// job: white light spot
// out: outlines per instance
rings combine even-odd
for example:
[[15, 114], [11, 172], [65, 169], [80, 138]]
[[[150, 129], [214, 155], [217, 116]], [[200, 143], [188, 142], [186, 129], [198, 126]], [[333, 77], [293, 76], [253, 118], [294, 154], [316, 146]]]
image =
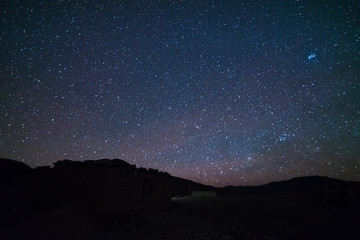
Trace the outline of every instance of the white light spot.
[[310, 53], [312, 54], [308, 55], [308, 57], [307, 57], [309, 61], [311, 60], [315, 60], [316, 58], [316, 54], [314, 53]]

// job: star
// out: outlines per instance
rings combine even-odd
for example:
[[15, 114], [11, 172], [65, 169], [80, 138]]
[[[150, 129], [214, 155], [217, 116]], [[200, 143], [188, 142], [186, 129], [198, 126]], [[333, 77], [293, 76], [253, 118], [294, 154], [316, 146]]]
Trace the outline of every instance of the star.
[[314, 60], [316, 60], [316, 54], [314, 53], [310, 53], [312, 54], [309, 54], [307, 58], [309, 61]]

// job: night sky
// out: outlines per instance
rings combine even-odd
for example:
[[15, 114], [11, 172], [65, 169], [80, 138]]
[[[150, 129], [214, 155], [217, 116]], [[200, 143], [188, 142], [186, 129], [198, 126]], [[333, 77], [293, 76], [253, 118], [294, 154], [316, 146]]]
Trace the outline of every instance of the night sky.
[[46, 165], [62, 159], [80, 160], [108, 158], [120, 158], [140, 167], [155, 168], [173, 175], [216, 186], [235, 185], [256, 185], [299, 176], [320, 175], [360, 181], [360, 7], [359, 1], [304, 1], [300, 0], [268, 1], [85, 1], [16, 1], [0, 1], [0, 157], [22, 161], [32, 167]]

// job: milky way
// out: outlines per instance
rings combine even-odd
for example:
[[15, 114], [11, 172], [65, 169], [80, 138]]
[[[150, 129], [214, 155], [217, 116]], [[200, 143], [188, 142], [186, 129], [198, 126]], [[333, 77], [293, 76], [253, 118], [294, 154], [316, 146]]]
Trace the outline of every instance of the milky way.
[[119, 158], [142, 167], [156, 168], [177, 176], [216, 186], [233, 185], [254, 185], [306, 175], [321, 175], [350, 180], [360, 181], [360, 6], [357, 0], [348, 1], [119, 1], [1, 1], [0, 6], [0, 156], [25, 162], [32, 167], [51, 164], [60, 159], [81, 160], [107, 158]]

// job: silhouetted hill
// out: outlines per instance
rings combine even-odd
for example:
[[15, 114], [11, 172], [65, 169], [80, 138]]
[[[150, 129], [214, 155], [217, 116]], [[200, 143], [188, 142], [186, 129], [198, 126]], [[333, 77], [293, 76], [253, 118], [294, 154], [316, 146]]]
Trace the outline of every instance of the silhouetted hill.
[[24, 171], [31, 170], [31, 168], [27, 165], [21, 162], [16, 161], [8, 159], [0, 158], [0, 174], [4, 172], [20, 171]]
[[281, 192], [316, 192], [321, 191], [325, 189], [338, 189], [336, 190], [346, 189], [350, 187], [355, 187], [360, 185], [360, 182], [353, 182], [340, 180], [328, 177], [318, 176], [309, 176], [307, 177], [298, 177], [285, 181], [273, 182], [259, 187], [262, 191]]
[[322, 189], [328, 188], [335, 189], [341, 189], [351, 187], [360, 187], [360, 182], [345, 181], [328, 177], [320, 176], [306, 176], [304, 177], [298, 177], [288, 180], [281, 181], [275, 182], [271, 182], [267, 184], [258, 186], [227, 186], [219, 189], [225, 191], [237, 191], [241, 192], [246, 191], [276, 192], [289, 192], [287, 193], [296, 192], [316, 192]]
[[257, 186], [230, 186], [218, 189], [218, 195], [227, 196], [243, 196], [249, 194], [295, 194], [305, 196], [305, 195], [314, 201], [330, 202], [335, 203], [360, 205], [360, 182], [354, 182], [335, 179], [327, 177], [317, 176], [308, 176], [304, 177], [297, 177], [289, 180], [269, 183], [265, 185]]
[[[3, 171], [0, 172], [0, 239], [180, 239], [357, 239], [351, 236], [358, 236], [358, 218], [360, 211], [360, 183], [344, 181], [318, 176], [296, 178], [255, 187], [247, 186], [215, 188], [172, 176], [168, 173], [153, 169], [139, 168], [119, 159], [88, 160], [83, 162], [66, 160], [57, 161], [53, 167], [40, 167], [33, 169], [15, 161], [5, 159], [0, 162]], [[195, 194], [191, 197], [169, 199], [175, 196], [191, 195], [192, 191], [206, 191], [210, 193], [216, 192], [218, 197]]]
[[19, 162], [7, 159], [0, 159], [0, 225], [11, 222], [20, 215], [31, 214], [62, 206], [73, 205], [92, 206], [93, 211], [115, 211], [141, 208], [170, 202], [171, 198], [178, 195], [182, 196], [189, 195], [191, 190], [204, 190], [213, 188], [184, 179], [172, 176], [168, 173], [153, 169], [139, 168], [119, 159], [102, 159], [97, 161], [89, 160], [83, 162], [66, 160], [56, 161], [53, 168], [46, 166], [33, 169]]

